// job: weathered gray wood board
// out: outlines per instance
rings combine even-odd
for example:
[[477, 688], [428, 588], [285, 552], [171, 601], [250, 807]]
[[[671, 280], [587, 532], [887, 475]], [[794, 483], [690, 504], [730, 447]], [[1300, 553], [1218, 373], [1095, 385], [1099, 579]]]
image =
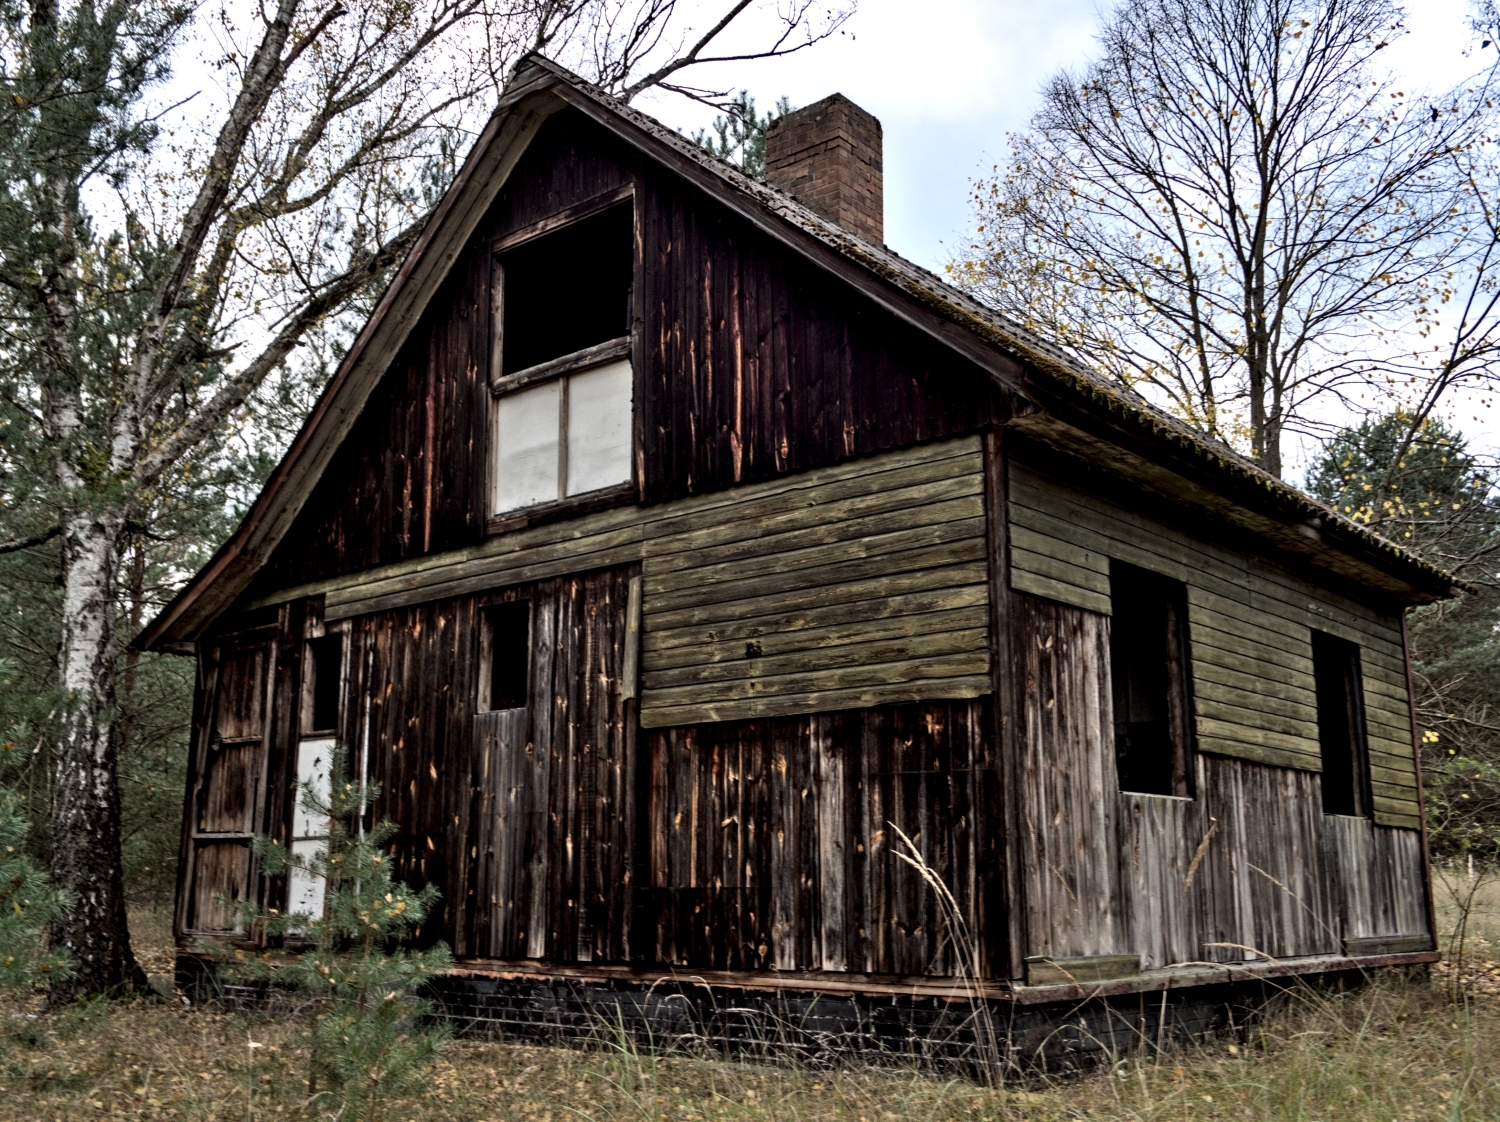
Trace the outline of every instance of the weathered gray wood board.
[[991, 690], [981, 458], [978, 437], [961, 437], [704, 496], [647, 507], [631, 506], [496, 536], [482, 545], [291, 588], [262, 599], [269, 603], [322, 594], [330, 621], [461, 595], [641, 560], [643, 574], [640, 715], [645, 727], [811, 712], [900, 701], [981, 696]]
[[1020, 593], [1012, 599], [1022, 703], [1021, 820], [1016, 844], [1021, 852], [1026, 956], [1064, 962], [1138, 953], [1144, 970], [1194, 962], [1293, 958], [1341, 952], [1344, 938], [1427, 932], [1419, 833], [1322, 814], [1321, 776], [1313, 771], [1203, 753], [1194, 759], [1194, 798], [1119, 793], [1114, 772], [1108, 673], [1108, 616]]
[[1188, 594], [1198, 749], [1274, 765], [1317, 771], [1320, 767], [1310, 633], [1314, 627], [1360, 644], [1376, 819], [1382, 825], [1416, 828], [1420, 825], [1400, 619], [1316, 586], [1264, 560], [1211, 543], [1096, 494], [1089, 494], [1016, 461], [1010, 470], [1011, 587], [1090, 611], [1109, 613], [1109, 559], [1115, 558], [1185, 582]]
[[1021, 689], [1020, 837], [1013, 843], [1019, 846], [1025, 897], [1026, 955], [1059, 958], [1130, 953], [1122, 920], [1117, 817], [1120, 803], [1114, 764], [1109, 667], [1109, 618], [1096, 613], [1027, 596], [1017, 597], [1015, 648]]
[[1388, 936], [1429, 935], [1424, 893], [1425, 873], [1419, 834], [1406, 830], [1377, 826], [1365, 818], [1330, 814], [1325, 820], [1329, 862], [1338, 886], [1337, 903], [1345, 939], [1369, 939]]

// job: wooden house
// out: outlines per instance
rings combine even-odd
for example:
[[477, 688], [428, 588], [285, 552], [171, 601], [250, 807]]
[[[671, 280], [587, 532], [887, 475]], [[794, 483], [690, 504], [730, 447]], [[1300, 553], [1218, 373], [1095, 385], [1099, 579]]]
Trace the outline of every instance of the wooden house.
[[296, 808], [298, 778], [316, 782], [335, 743], [379, 787], [402, 876], [443, 892], [422, 938], [447, 941], [459, 963], [446, 991], [455, 1009], [500, 1026], [564, 1021], [601, 994], [694, 993], [822, 1011], [830, 1035], [914, 1039], [975, 998], [1037, 1016], [1065, 1001], [1193, 1026], [1246, 983], [1435, 961], [1404, 609], [1453, 594], [1447, 575], [1282, 483], [883, 248], [880, 123], [838, 95], [777, 122], [760, 183], [542, 58], [525, 60], [441, 205], [238, 532], [144, 632], [142, 646], [194, 655], [200, 668], [175, 920], [186, 971], [202, 938], [244, 940], [222, 898], [317, 909], [322, 886], [261, 876], [247, 846], [257, 832], [315, 849], [324, 826]]

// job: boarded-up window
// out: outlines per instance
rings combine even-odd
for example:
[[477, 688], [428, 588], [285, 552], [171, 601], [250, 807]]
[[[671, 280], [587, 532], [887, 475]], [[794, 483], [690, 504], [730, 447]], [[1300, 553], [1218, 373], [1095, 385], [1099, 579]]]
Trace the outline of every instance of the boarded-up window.
[[1181, 583], [1118, 561], [1112, 561], [1110, 576], [1111, 598], [1111, 661], [1116, 759], [1120, 790], [1134, 793], [1188, 796], [1190, 735], [1185, 588]]
[[632, 367], [627, 360], [615, 358], [500, 397], [496, 406], [493, 511], [498, 514], [545, 502], [561, 500], [630, 481], [632, 465]]
[[1319, 737], [1322, 765], [1322, 792], [1324, 813], [1356, 816], [1368, 815], [1371, 807], [1362, 678], [1359, 648], [1354, 644], [1314, 629], [1312, 633]]

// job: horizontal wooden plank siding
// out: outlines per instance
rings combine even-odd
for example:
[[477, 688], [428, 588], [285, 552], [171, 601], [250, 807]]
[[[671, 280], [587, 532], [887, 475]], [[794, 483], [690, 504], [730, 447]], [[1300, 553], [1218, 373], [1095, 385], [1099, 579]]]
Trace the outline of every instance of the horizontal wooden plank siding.
[[729, 494], [740, 501], [712, 512], [675, 517], [655, 524], [646, 548], [641, 715], [643, 726], [655, 727], [923, 699], [977, 697], [989, 692], [989, 645], [981, 459], [978, 439], [968, 437], [882, 455], [844, 467], [808, 472], [797, 489], [748, 487]]
[[1414, 828], [1420, 825], [1400, 620], [1303, 579], [1261, 558], [1200, 539], [1182, 529], [1017, 461], [1010, 466], [1011, 585], [1016, 590], [1103, 614], [1109, 612], [1109, 565], [1111, 557], [1180, 580], [1187, 586], [1198, 749], [1271, 765], [1318, 771], [1320, 767], [1310, 629], [1320, 629], [1360, 645], [1376, 820], [1381, 825]]
[[928, 699], [982, 697], [991, 687], [981, 459], [978, 437], [961, 437], [708, 495], [651, 506], [629, 506], [503, 534], [472, 547], [288, 588], [255, 601], [262, 605], [322, 594], [325, 619], [332, 621], [634, 562], [642, 562], [641, 721], [648, 728]]

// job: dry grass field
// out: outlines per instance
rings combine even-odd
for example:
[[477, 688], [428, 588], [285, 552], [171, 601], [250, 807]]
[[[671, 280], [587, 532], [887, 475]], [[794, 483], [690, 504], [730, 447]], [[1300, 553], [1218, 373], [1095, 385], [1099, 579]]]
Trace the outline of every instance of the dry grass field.
[[[502, 1120], [522, 1122], [660, 1122], [695, 1119], [884, 1122], [895, 1119], [1165, 1122], [1291, 1120], [1298, 1122], [1412, 1122], [1419, 1120], [1500, 1119], [1500, 1000], [1490, 948], [1499, 945], [1500, 900], [1485, 898], [1476, 923], [1473, 999], [1457, 1007], [1446, 997], [1453, 973], [1439, 970], [1428, 980], [1385, 976], [1360, 992], [1333, 996], [1297, 992], [1246, 1035], [1153, 1055], [1122, 1055], [1112, 1071], [994, 1091], [969, 1081], [889, 1066], [825, 1070], [713, 1057], [654, 1057], [607, 1042], [570, 1048], [472, 1042], [452, 1043], [420, 1094], [390, 1103], [384, 1117], [416, 1122]], [[46, 1015], [17, 1005], [8, 1007], [0, 1053], [0, 1117], [25, 1122], [102, 1117], [157, 1118], [233, 1122], [328, 1118], [332, 1109], [306, 1100], [307, 1057], [297, 1022], [192, 1009], [161, 1001]], [[168, 960], [162, 931], [140, 920], [149, 970], [160, 971]]]

